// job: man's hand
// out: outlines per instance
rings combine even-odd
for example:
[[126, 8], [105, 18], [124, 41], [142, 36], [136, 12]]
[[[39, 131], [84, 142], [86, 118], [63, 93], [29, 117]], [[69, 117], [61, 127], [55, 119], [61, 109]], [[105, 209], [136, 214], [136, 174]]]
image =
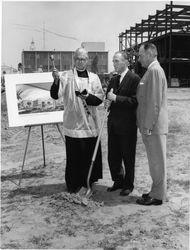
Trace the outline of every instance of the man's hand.
[[55, 84], [57, 84], [60, 76], [59, 77], [59, 73], [57, 69], [54, 69], [52, 73], [52, 75], [54, 79]]
[[116, 96], [113, 92], [113, 87], [110, 91], [109, 93], [108, 91], [107, 98], [109, 101], [114, 101], [115, 102], [116, 100]]
[[104, 100], [104, 105], [105, 109], [108, 109], [110, 107], [111, 103], [111, 101], [107, 99]]

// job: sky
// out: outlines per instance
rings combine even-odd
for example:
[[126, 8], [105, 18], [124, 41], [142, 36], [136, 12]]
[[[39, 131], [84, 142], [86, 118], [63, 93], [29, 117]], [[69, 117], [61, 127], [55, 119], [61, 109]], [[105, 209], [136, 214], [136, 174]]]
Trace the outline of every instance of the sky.
[[[3, 0], [1, 6], [2, 15], [1, 26], [1, 32], [2, 36], [1, 43], [1, 64], [12, 66], [17, 69], [18, 63], [21, 62], [21, 56], [22, 50], [29, 50], [31, 41], [35, 41], [36, 50], [54, 50], [73, 51], [80, 47], [82, 42], [105, 42], [105, 50], [109, 52], [109, 72], [113, 70], [112, 59], [114, 52], [119, 50], [119, 34], [137, 23], [141, 23], [142, 19], [147, 19], [149, 15], [155, 15], [157, 10], [163, 10], [170, 1], [7, 1]], [[173, 1], [173, 4], [184, 4], [189, 5], [189, 1]], [[43, 28], [49, 31], [44, 33]]]

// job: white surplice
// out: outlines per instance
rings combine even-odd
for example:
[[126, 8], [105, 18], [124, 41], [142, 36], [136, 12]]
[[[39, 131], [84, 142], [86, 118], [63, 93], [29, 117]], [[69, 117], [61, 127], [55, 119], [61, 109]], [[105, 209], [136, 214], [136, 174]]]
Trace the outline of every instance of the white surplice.
[[81, 98], [76, 96], [75, 91], [83, 91], [85, 88], [89, 93], [94, 95], [101, 100], [103, 100], [104, 94], [99, 77], [95, 74], [91, 72], [88, 72], [88, 78], [83, 78], [79, 77], [75, 68], [68, 71], [63, 72], [60, 78], [60, 85], [58, 94], [58, 98], [63, 97], [64, 107], [63, 123], [64, 127], [64, 134], [71, 137], [78, 138], [94, 137], [98, 136], [99, 130], [98, 112], [96, 106], [88, 106], [88, 110], [90, 111], [90, 115], [88, 115], [85, 109]]

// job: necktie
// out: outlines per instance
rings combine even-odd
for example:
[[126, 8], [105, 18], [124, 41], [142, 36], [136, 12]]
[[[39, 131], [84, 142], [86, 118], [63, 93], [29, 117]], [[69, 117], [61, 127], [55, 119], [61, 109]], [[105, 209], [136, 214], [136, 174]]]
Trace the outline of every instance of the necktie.
[[121, 75], [118, 75], [117, 78], [117, 88], [119, 88]]

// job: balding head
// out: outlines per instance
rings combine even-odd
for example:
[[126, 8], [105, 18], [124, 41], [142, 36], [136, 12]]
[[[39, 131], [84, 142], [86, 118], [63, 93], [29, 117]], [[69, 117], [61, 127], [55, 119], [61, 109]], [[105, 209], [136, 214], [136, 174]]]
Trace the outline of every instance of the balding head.
[[126, 53], [122, 51], [119, 51], [115, 52], [115, 53], [113, 57], [113, 64], [116, 72], [120, 74], [126, 70], [129, 64], [128, 59], [128, 57]]
[[81, 55], [87, 59], [88, 59], [88, 52], [83, 48], [80, 48], [76, 49], [76, 50], [74, 54], [74, 59], [75, 59], [81, 56]]
[[88, 52], [83, 48], [79, 48], [75, 51], [74, 56], [74, 63], [77, 70], [82, 71], [86, 69], [87, 68], [88, 60]]

